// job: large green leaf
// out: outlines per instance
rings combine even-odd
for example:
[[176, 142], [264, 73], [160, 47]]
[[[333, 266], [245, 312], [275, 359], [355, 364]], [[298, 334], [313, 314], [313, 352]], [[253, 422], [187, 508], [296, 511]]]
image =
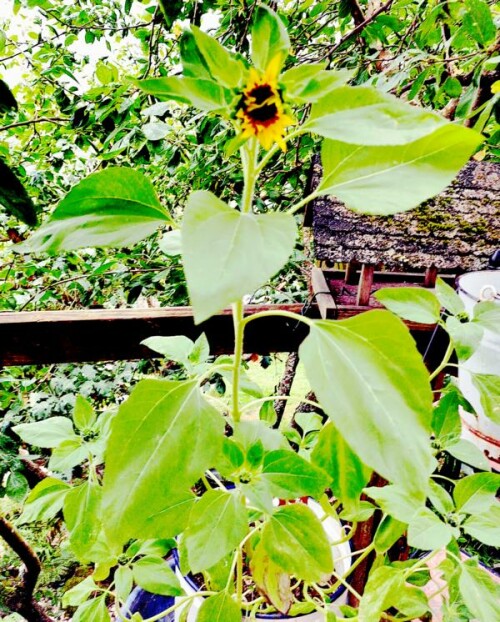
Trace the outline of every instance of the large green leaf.
[[321, 497], [329, 483], [329, 477], [322, 469], [318, 468], [294, 452], [285, 450], [278, 450], [266, 454], [260, 479], [265, 481], [272, 495], [281, 499], [294, 499], [304, 496]]
[[491, 467], [489, 462], [483, 451], [475, 444], [465, 439], [458, 439], [448, 444], [444, 444], [442, 448], [459, 461], [474, 467], [474, 468], [486, 471], [490, 471]]
[[241, 622], [242, 613], [240, 608], [227, 591], [223, 591], [204, 600], [200, 608], [196, 618], [196, 622]]
[[477, 561], [473, 560], [466, 560], [461, 568], [461, 574], [459, 580], [459, 589], [465, 604], [476, 619], [480, 622], [492, 622], [498, 619], [498, 605], [500, 601], [500, 585], [484, 570], [478, 566]]
[[289, 610], [293, 602], [293, 594], [291, 588], [291, 579], [290, 575], [286, 573], [277, 565], [270, 558], [261, 542], [260, 541], [253, 551], [250, 561], [250, 568], [253, 580], [260, 593], [265, 595], [272, 605], [280, 612], [286, 614]]
[[440, 520], [438, 516], [428, 508], [421, 508], [414, 516], [409, 524], [408, 531], [408, 544], [411, 546], [421, 550], [429, 550], [438, 549], [447, 545], [453, 537], [457, 538], [460, 534], [458, 528], [449, 525]]
[[426, 482], [435, 465], [429, 440], [432, 411], [432, 395], [427, 372], [410, 334], [404, 324], [388, 311], [375, 310], [346, 320], [316, 322], [300, 348], [300, 356], [304, 363], [309, 382], [323, 407], [352, 449], [365, 464], [408, 491], [423, 491], [427, 486]]
[[334, 195], [352, 209], [363, 213], [388, 215], [413, 208], [442, 190], [450, 183], [469, 158], [482, 139], [478, 134], [461, 126], [445, 125], [434, 132], [414, 142], [402, 146], [374, 147], [355, 145], [329, 140], [324, 140], [322, 151], [323, 177], [317, 192]]
[[500, 375], [480, 374], [471, 373], [472, 380], [475, 387], [479, 392], [480, 396], [481, 405], [484, 410], [485, 415], [495, 423], [500, 424]]
[[151, 593], [167, 596], [182, 596], [184, 592], [177, 577], [166, 561], [160, 557], [150, 555], [141, 558], [133, 564], [133, 576], [136, 583], [141, 587]]
[[473, 322], [478, 324], [484, 328], [496, 333], [498, 335], [500, 335], [500, 304], [490, 301], [483, 301], [475, 304], [473, 311]]
[[406, 320], [428, 324], [434, 324], [440, 319], [440, 304], [434, 293], [424, 288], [408, 287], [397, 287], [393, 288], [384, 288], [379, 290], [374, 294], [375, 298], [391, 311]]
[[296, 577], [310, 582], [320, 580], [322, 576], [331, 574], [333, 567], [333, 561], [331, 548], [328, 539], [321, 523], [312, 510], [303, 504], [299, 503], [278, 508], [266, 523], [262, 532], [261, 542], [271, 560], [286, 572]]
[[248, 518], [241, 492], [214, 490], [206, 493], [194, 506], [191, 513], [187, 529], [184, 535], [184, 543], [187, 550], [189, 566], [192, 572], [196, 573], [214, 566], [219, 561], [229, 553], [236, 549], [247, 533], [248, 529]]
[[372, 146], [402, 145], [413, 142], [430, 134], [446, 123], [445, 119], [436, 113], [413, 106], [371, 87], [361, 86], [355, 87], [345, 86], [331, 92], [312, 107], [310, 119], [304, 124], [303, 129], [327, 138], [355, 145]]
[[484, 332], [483, 328], [479, 325], [472, 322], [462, 322], [454, 316], [451, 316], [446, 319], [446, 329], [454, 345], [456, 354], [460, 362], [467, 360], [479, 346]]
[[464, 314], [465, 310], [465, 306], [464, 303], [456, 291], [441, 278], [439, 277], [436, 279], [435, 294], [443, 307], [450, 313], [454, 315]]
[[493, 547], [500, 547], [500, 504], [495, 503], [486, 513], [470, 516], [463, 522], [462, 527], [465, 532], [481, 542]]
[[188, 77], [212, 81], [213, 77], [210, 72], [207, 63], [198, 46], [193, 33], [189, 30], [185, 30], [182, 34], [179, 44], [180, 50], [181, 60], [183, 68], [183, 75]]
[[456, 442], [460, 437], [462, 426], [459, 411], [459, 407], [461, 403], [461, 398], [457, 390], [451, 390], [442, 396], [434, 410], [432, 421], [432, 429], [437, 439], [442, 446]]
[[55, 416], [42, 421], [18, 425], [13, 427], [13, 431], [20, 436], [23, 441], [37, 447], [46, 448], [53, 448], [65, 441], [77, 439], [71, 419], [60, 416]]
[[276, 13], [266, 6], [262, 4], [256, 8], [253, 26], [251, 32], [251, 55], [252, 61], [256, 68], [264, 71], [272, 60], [279, 55], [281, 58], [281, 65], [286, 60], [290, 46], [290, 42], [288, 34], [283, 23]]
[[390, 603], [390, 596], [393, 591], [401, 586], [402, 571], [388, 566], [382, 566], [371, 572], [360, 602], [358, 614], [359, 622], [379, 622], [383, 611], [389, 607]]
[[[36, 209], [32, 201], [21, 182], [8, 166], [7, 166], [0, 157], [0, 204], [12, 215], [29, 225], [33, 226], [37, 224], [37, 216]], [[0, 85], [4, 83], [0, 79]]]
[[421, 494], [416, 495], [406, 490], [400, 486], [392, 485], [387, 485], [380, 487], [369, 487], [365, 489], [365, 493], [371, 498], [374, 499], [386, 514], [391, 516], [401, 522], [409, 523], [418, 510], [425, 506], [425, 496]]
[[330, 420], [321, 430], [318, 436], [317, 441], [311, 456], [312, 462], [320, 467], [330, 475], [331, 479], [330, 485], [335, 497], [340, 500], [345, 510], [352, 511], [357, 507], [363, 489], [371, 475], [371, 469], [367, 468], [349, 446], [332, 422]]
[[385, 516], [378, 526], [374, 538], [375, 551], [379, 554], [384, 553], [390, 549], [403, 534], [407, 528], [407, 524], [391, 517], [392, 516]]
[[102, 487], [89, 480], [80, 485], [73, 488], [65, 495], [63, 510], [65, 522], [70, 534], [70, 545], [77, 558], [82, 562], [88, 562], [93, 561], [90, 554], [91, 546], [97, 539], [102, 529], [99, 512], [102, 498]]
[[190, 196], [185, 212], [182, 229], [183, 258], [187, 282], [196, 322], [198, 323], [261, 286], [283, 266], [293, 251], [296, 235], [296, 225], [292, 216], [278, 213], [256, 215], [232, 209], [208, 191], [197, 191]]
[[72, 622], [110, 622], [111, 618], [106, 603], [106, 594], [99, 597], [89, 600], [78, 607], [72, 618]]
[[465, 477], [457, 482], [454, 489], [453, 494], [457, 509], [462, 513], [475, 514], [479, 514], [488, 511], [495, 502], [495, 496], [500, 485], [500, 474], [490, 473], [478, 473]]
[[231, 92], [222, 86], [211, 80], [201, 79], [186, 77], [171, 76], [162, 78], [152, 78], [136, 81], [137, 86], [146, 93], [154, 96], [162, 100], [173, 100], [182, 103], [190, 104], [197, 108], [207, 112], [221, 112], [225, 110], [232, 98]]
[[62, 509], [65, 497], [72, 488], [67, 483], [52, 477], [47, 477], [40, 482], [33, 488], [25, 501], [24, 509], [19, 519], [19, 523], [25, 523], [37, 520], [50, 520]]
[[196, 382], [176, 382], [157, 380], [143, 380], [136, 387], [113, 419], [111, 433], [107, 449], [103, 504], [106, 518], [105, 526], [111, 538], [123, 542], [132, 537], [170, 537], [182, 530], [193, 502], [189, 489], [205, 470], [211, 466], [221, 450], [224, 426], [224, 421], [218, 412], [204, 400]]
[[129, 168], [110, 167], [87, 177], [74, 187], [58, 205], [48, 222], [38, 229], [26, 243], [20, 246], [23, 251], [46, 251], [55, 252], [91, 246], [106, 246], [121, 247], [131, 245], [153, 233], [160, 226], [171, 221], [170, 215], [161, 205], [151, 182], [139, 172]]
[[89, 576], [65, 592], [62, 599], [62, 604], [64, 608], [70, 606], [74, 607], [79, 605], [86, 601], [90, 595], [98, 589], [98, 588], [92, 576]]

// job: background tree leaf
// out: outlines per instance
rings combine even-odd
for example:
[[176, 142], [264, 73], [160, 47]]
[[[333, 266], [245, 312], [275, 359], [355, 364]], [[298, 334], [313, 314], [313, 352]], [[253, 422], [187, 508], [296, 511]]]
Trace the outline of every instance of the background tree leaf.
[[10, 168], [6, 164], [0, 157], [0, 204], [5, 208], [7, 212], [30, 226], [36, 226], [38, 218], [35, 205], [22, 184]]

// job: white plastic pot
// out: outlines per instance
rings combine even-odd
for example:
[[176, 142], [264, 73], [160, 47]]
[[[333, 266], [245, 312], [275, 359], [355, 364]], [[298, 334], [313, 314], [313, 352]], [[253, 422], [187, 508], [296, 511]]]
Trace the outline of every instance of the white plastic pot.
[[[500, 336], [491, 331], [486, 329], [480, 345], [474, 354], [459, 368], [458, 379], [459, 386], [463, 394], [472, 405], [478, 416], [477, 419], [468, 413], [462, 411], [463, 429], [463, 437], [475, 443], [486, 455], [495, 469], [500, 471], [500, 425], [493, 422], [485, 414], [480, 401], [480, 396], [472, 381], [471, 373], [495, 375], [500, 375]], [[458, 292], [465, 305], [467, 311], [471, 316], [474, 305], [479, 301], [490, 300], [500, 306], [500, 271], [492, 270], [468, 273], [458, 277]]]
[[[351, 550], [349, 542], [345, 542], [339, 545], [332, 546], [332, 555], [334, 560], [335, 570], [338, 575], [343, 576], [352, 564], [351, 554]], [[285, 621], [290, 620], [296, 622], [324, 622], [324, 615], [322, 612], [311, 612], [313, 613], [292, 617], [287, 616], [280, 614], [260, 614], [256, 615], [255, 620], [259, 621], [270, 620], [276, 620]], [[328, 517], [322, 523], [331, 543], [341, 540], [345, 534], [342, 526], [332, 517]], [[347, 603], [347, 591], [344, 586], [341, 586], [334, 595], [333, 601], [331, 604], [331, 610], [340, 616], [340, 611], [339, 606]], [[177, 572], [182, 586], [188, 595], [196, 592], [196, 585], [193, 580], [188, 577], [183, 577], [177, 569]], [[201, 597], [194, 600], [187, 618], [187, 622], [195, 622], [198, 611], [203, 601]], [[320, 519], [324, 516], [324, 512], [319, 504], [309, 499], [308, 505]], [[176, 611], [176, 622], [180, 619], [181, 612]], [[242, 617], [242, 620], [248, 620], [249, 618]]]

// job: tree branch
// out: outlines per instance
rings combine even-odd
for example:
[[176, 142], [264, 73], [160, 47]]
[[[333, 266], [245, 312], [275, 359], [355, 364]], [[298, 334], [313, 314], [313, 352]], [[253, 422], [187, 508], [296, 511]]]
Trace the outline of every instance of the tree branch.
[[349, 7], [349, 11], [353, 19], [354, 23], [356, 27], [360, 26], [366, 19], [364, 14], [357, 0], [349, 0], [348, 3]]
[[14, 128], [42, 123], [64, 124], [71, 120], [68, 118], [50, 118], [42, 117], [25, 121], [13, 123], [8, 125], [0, 126], [0, 131], [12, 129]]
[[388, 0], [388, 1], [363, 21], [356, 26], [353, 30], [343, 37], [333, 46], [330, 49], [325, 57], [330, 60], [332, 55], [345, 43], [350, 39], [354, 37], [363, 31], [365, 27], [375, 20], [377, 16], [386, 11], [390, 9], [394, 1], [395, 0]]
[[41, 569], [40, 561], [35, 552], [18, 531], [4, 518], [0, 516], [0, 536], [4, 540], [20, 559], [24, 565], [26, 570], [23, 575], [21, 583], [15, 595], [8, 598], [8, 605], [11, 610], [16, 612], [23, 616], [28, 622], [54, 622], [43, 610], [40, 606], [34, 599], [33, 594]]

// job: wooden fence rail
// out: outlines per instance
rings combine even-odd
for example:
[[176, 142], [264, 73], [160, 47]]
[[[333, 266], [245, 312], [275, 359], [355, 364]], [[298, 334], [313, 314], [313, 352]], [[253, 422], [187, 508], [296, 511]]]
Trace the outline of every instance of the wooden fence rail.
[[[132, 309], [32, 312], [0, 312], [0, 366], [36, 364], [109, 361], [149, 358], [155, 355], [146, 347], [139, 344], [147, 337], [156, 336], [184, 335], [194, 340], [203, 332], [207, 335], [213, 355], [233, 353], [234, 332], [231, 314], [229, 309], [198, 325], [194, 325], [191, 307], [173, 307], [160, 309]], [[246, 328], [244, 349], [248, 353], [266, 354], [273, 352], [295, 352], [309, 330], [305, 324], [283, 316], [270, 316], [249, 323]], [[286, 305], [250, 305], [245, 308], [246, 315], [272, 309], [301, 313], [303, 304]], [[408, 323], [420, 347], [423, 352], [429, 341], [433, 326]], [[339, 320], [360, 313], [360, 307], [339, 307]], [[318, 308], [314, 305], [308, 309], [308, 316], [318, 317]], [[435, 344], [441, 352], [442, 338]]]

